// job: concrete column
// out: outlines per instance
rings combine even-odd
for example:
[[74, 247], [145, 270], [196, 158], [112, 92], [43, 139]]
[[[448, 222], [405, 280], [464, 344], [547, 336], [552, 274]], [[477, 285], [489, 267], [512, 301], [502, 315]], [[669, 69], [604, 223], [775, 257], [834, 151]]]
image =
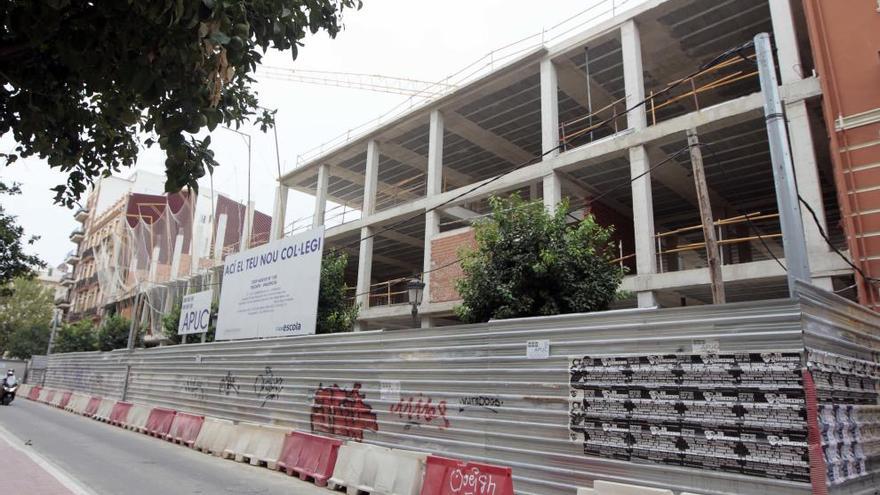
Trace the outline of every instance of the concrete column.
[[[184, 240], [184, 234], [177, 234], [173, 248], [172, 257], [170, 280], [178, 279], [179, 275], [179, 270], [181, 259]], [[192, 239], [191, 241], [191, 247], [192, 245]]]
[[634, 108], [627, 114], [628, 127], [634, 129], [643, 129], [647, 127], [647, 118], [645, 105], [633, 108], [637, 104], [645, 99], [645, 95], [641, 46], [638, 28], [633, 20], [629, 20], [621, 25], [620, 31], [627, 109]]
[[376, 202], [379, 160], [379, 144], [374, 140], [368, 141], [364, 186], [364, 196], [362, 208], [362, 219], [374, 214]]
[[[443, 115], [435, 109], [430, 116], [428, 161], [426, 194], [428, 198], [442, 193], [442, 178], [444, 134], [444, 128]], [[426, 213], [425, 221], [423, 271], [422, 280], [425, 285], [420, 311], [426, 309], [430, 302], [430, 292], [432, 261], [432, 241], [439, 232], [440, 224], [440, 214], [435, 210]], [[421, 321], [422, 328], [427, 328], [433, 325], [430, 317], [422, 316]]]
[[556, 172], [552, 172], [551, 174], [544, 176], [542, 185], [543, 187], [543, 201], [546, 209], [551, 212], [555, 211], [556, 206], [562, 201], [562, 193], [561, 180], [559, 176]]
[[361, 230], [361, 238], [358, 263], [358, 274], [356, 290], [357, 295], [355, 303], [359, 304], [362, 310], [369, 308], [369, 294], [372, 276], [371, 271], [372, 267], [374, 231], [373, 227], [363, 227]]
[[542, 137], [542, 152], [546, 153], [551, 150], [554, 150], [544, 157], [546, 159], [551, 158], [559, 154], [559, 124], [558, 101], [558, 84], [556, 68], [551, 59], [543, 59], [540, 64], [541, 117]]
[[279, 183], [276, 189], [275, 199], [273, 209], [271, 232], [271, 239], [274, 240], [281, 239], [284, 235], [288, 194], [289, 189], [286, 185]]
[[[801, 101], [786, 105], [786, 111], [792, 158], [799, 194], [815, 211], [822, 229], [827, 233], [828, 229], [826, 220], [820, 179], [815, 152], [815, 148], [809, 120], [808, 110], [805, 101]], [[801, 216], [805, 235], [808, 257], [812, 259], [827, 255], [830, 251], [830, 247], [821, 235], [816, 223], [808, 209], [800, 205]], [[832, 288], [830, 277], [818, 277], [812, 276], [812, 283], [824, 288]]]
[[222, 258], [222, 252], [224, 247], [227, 221], [227, 214], [219, 214], [214, 240], [213, 251], [214, 259], [219, 262]]
[[330, 171], [328, 164], [321, 164], [318, 169], [318, 175], [316, 188], [315, 205], [315, 211], [313, 217], [313, 227], [315, 228], [319, 227], [325, 223], [325, 219], [327, 200], [328, 188]]
[[[632, 199], [637, 275], [642, 276], [653, 274], [657, 272], [654, 218], [650, 173], [632, 181]], [[634, 178], [646, 172], [650, 166], [645, 146], [637, 146], [629, 149], [631, 177]], [[639, 307], [648, 307], [657, 305], [656, 296], [652, 291], [643, 291], [637, 293]]]
[[539, 199], [539, 185], [541, 185], [537, 182], [534, 182], [529, 184], [529, 198], [527, 198], [531, 201], [535, 201]]
[[797, 40], [796, 31], [790, 0], [773, 0], [768, 2], [770, 9], [773, 31], [781, 77], [781, 83], [785, 84], [799, 80], [803, 78], [803, 73]]
[[253, 229], [253, 224], [255, 205], [255, 201], [251, 201], [246, 205], [245, 216], [242, 223], [244, 223], [240, 240], [238, 252], [244, 251], [250, 248]]

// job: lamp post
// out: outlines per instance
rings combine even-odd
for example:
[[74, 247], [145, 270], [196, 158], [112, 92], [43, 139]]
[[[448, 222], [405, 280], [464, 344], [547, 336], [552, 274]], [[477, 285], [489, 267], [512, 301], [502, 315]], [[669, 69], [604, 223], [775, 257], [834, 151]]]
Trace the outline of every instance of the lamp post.
[[418, 328], [418, 306], [421, 304], [423, 296], [423, 290], [425, 285], [421, 280], [413, 278], [407, 281], [407, 289], [409, 301], [412, 307], [412, 322], [413, 328]]

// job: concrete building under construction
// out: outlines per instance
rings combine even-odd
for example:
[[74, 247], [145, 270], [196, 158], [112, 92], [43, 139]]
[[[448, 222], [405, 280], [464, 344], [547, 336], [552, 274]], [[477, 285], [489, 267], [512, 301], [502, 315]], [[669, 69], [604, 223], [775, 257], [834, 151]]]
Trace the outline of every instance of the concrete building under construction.
[[[853, 0], [842, 6], [821, 0], [731, 0], [711, 2], [696, 0], [648, 0], [622, 12], [616, 10], [577, 35], [524, 50], [430, 102], [313, 155], [281, 178], [276, 198], [274, 236], [284, 235], [287, 190], [294, 189], [316, 196], [312, 225], [327, 225], [327, 248], [341, 248], [351, 253], [349, 283], [356, 288], [361, 328], [408, 326], [410, 320], [403, 279], [421, 274], [427, 286], [420, 310], [423, 327], [454, 322], [458, 249], [474, 242], [470, 222], [488, 212], [487, 197], [514, 192], [552, 206], [567, 198], [578, 216], [587, 208], [603, 224], [615, 225], [621, 264], [630, 267], [622, 288], [633, 295], [621, 307], [678, 306], [712, 302], [707, 257], [690, 156], [686, 153], [688, 132], [700, 139], [727, 301], [786, 297], [788, 292], [776, 194], [754, 48], [747, 46], [716, 64], [706, 65], [731, 48], [742, 47], [762, 31], [771, 34], [799, 194], [815, 213], [801, 208], [813, 283], [875, 307], [876, 291], [843, 257], [849, 257], [867, 275], [880, 271], [880, 245], [873, 245], [880, 204], [872, 206], [880, 186], [877, 127], [880, 120], [878, 6], [875, 0]], [[860, 135], [858, 143], [839, 139], [841, 131]], [[850, 58], [853, 64], [829, 64], [834, 57]], [[839, 97], [853, 87], [860, 88], [855, 96]], [[857, 145], [862, 155], [851, 161]]]

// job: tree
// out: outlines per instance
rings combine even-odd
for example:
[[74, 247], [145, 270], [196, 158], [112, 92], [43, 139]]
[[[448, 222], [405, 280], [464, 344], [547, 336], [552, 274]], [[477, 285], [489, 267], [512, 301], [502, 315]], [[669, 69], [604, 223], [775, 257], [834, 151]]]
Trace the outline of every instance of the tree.
[[[104, 319], [97, 333], [97, 349], [101, 351], [111, 351], [115, 349], [123, 349], [127, 347], [131, 324], [130, 320], [120, 315], [113, 315]], [[138, 332], [136, 345], [139, 345], [142, 338], [141, 332]]]
[[[162, 317], [163, 332], [167, 345], [175, 345], [183, 343], [182, 335], [178, 335], [179, 322], [181, 313], [181, 304], [178, 303], [167, 313]], [[211, 306], [211, 316], [208, 329], [206, 335], [205, 342], [214, 342], [216, 329], [216, 318], [219, 308], [217, 303], [213, 302]], [[188, 337], [188, 343], [197, 343], [201, 342], [201, 334], [193, 334]]]
[[[36, 256], [24, 254], [22, 241], [25, 237], [23, 228], [17, 224], [16, 217], [8, 214], [0, 204], [0, 288], [0, 295], [8, 291], [10, 282], [17, 277], [31, 276], [36, 269], [46, 265]], [[14, 196], [22, 193], [17, 183], [10, 186], [0, 182], [0, 196], [7, 195]], [[33, 236], [27, 239], [27, 244], [32, 244], [39, 238]]]
[[72, 206], [95, 178], [134, 164], [138, 155], [139, 135], [151, 134], [143, 143], [150, 146], [157, 142], [166, 153], [166, 191], [175, 192], [186, 186], [198, 188], [197, 180], [217, 165], [210, 147], [210, 136], [200, 140], [192, 135], [205, 128], [212, 130], [220, 124], [237, 127], [254, 116], [264, 130], [274, 123], [274, 113], [259, 109], [252, 74], [268, 49], [291, 50], [294, 60], [307, 32], [324, 31], [334, 38], [340, 30], [343, 10], [362, 6], [360, 0], [139, 0], [90, 2], [67, 0], [1, 3], [0, 8], [4, 27], [0, 42], [0, 136], [11, 132], [17, 144], [12, 152], [4, 155], [7, 162], [35, 155], [48, 161], [49, 166], [68, 173], [67, 183], [55, 187], [56, 201]]
[[64, 325], [57, 331], [52, 351], [54, 353], [80, 352], [96, 350], [97, 343], [94, 328], [91, 321], [84, 319], [70, 325]]
[[42, 355], [46, 353], [50, 337], [51, 330], [49, 325], [45, 324], [39, 324], [26, 327], [20, 327], [14, 330], [11, 336], [7, 348], [8, 355], [14, 358], [23, 359], [29, 359], [34, 355]]
[[481, 322], [497, 319], [605, 310], [615, 298], [624, 273], [623, 269], [613, 262], [615, 252], [611, 237], [614, 229], [600, 226], [591, 215], [574, 225], [567, 225], [568, 203], [562, 202], [551, 215], [540, 202], [527, 203], [516, 194], [507, 199], [491, 197], [492, 215], [474, 224], [477, 248], [462, 255], [463, 277], [455, 284], [464, 302], [455, 311], [464, 322]]
[[5, 291], [0, 297], [0, 356], [12, 346], [20, 349], [23, 343], [19, 342], [12, 343], [13, 336], [26, 337], [30, 330], [41, 326], [48, 328], [53, 315], [53, 299], [54, 295], [51, 290], [47, 288], [34, 279], [30, 278], [19, 277], [5, 287]]
[[332, 251], [325, 254], [322, 260], [318, 305], [317, 324], [316, 333], [320, 334], [352, 331], [359, 311], [358, 306], [349, 301], [346, 296], [347, 287], [344, 276], [349, 257], [344, 253]]

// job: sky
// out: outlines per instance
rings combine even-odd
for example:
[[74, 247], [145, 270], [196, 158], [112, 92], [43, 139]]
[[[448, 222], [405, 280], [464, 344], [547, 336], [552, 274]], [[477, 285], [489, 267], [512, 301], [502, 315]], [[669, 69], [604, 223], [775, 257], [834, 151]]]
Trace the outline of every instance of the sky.
[[[346, 11], [343, 20], [345, 28], [334, 40], [322, 33], [308, 38], [296, 61], [292, 61], [289, 53], [271, 51], [263, 58], [266, 65], [296, 69], [364, 73], [432, 81], [441, 80], [496, 49], [532, 35], [524, 44], [540, 43], [542, 30], [547, 32], [543, 39], [574, 34], [610, 10], [612, 0], [544, 0], [538, 4], [521, 0], [448, 0], [440, 3], [423, 0], [365, 0], [361, 11]], [[344, 88], [304, 84], [258, 77], [257, 88], [261, 106], [278, 109], [277, 127], [282, 173], [295, 168], [298, 156], [399, 106], [410, 104], [404, 96]], [[67, 252], [76, 247], [69, 240], [69, 233], [79, 226], [69, 209], [53, 204], [52, 187], [65, 181], [65, 175], [50, 169], [44, 161], [31, 158], [0, 169], [0, 181], [21, 183], [22, 196], [0, 198], [5, 209], [16, 216], [28, 235], [38, 235], [41, 239], [26, 248], [54, 267], [62, 262]], [[244, 137], [219, 127], [212, 134], [212, 145], [220, 165], [214, 172], [214, 190], [241, 201], [247, 197], [248, 153]], [[241, 131], [252, 136], [251, 196], [259, 210], [271, 215], [277, 176], [274, 133], [244, 126]], [[314, 199], [308, 195], [291, 190], [286, 222], [313, 214]], [[164, 174], [164, 157], [159, 147], [142, 151], [136, 168]], [[9, 135], [0, 138], [0, 150], [9, 151], [15, 144]], [[614, 0], [616, 5], [630, 6], [643, 0]], [[127, 178], [133, 170], [117, 174]]]

